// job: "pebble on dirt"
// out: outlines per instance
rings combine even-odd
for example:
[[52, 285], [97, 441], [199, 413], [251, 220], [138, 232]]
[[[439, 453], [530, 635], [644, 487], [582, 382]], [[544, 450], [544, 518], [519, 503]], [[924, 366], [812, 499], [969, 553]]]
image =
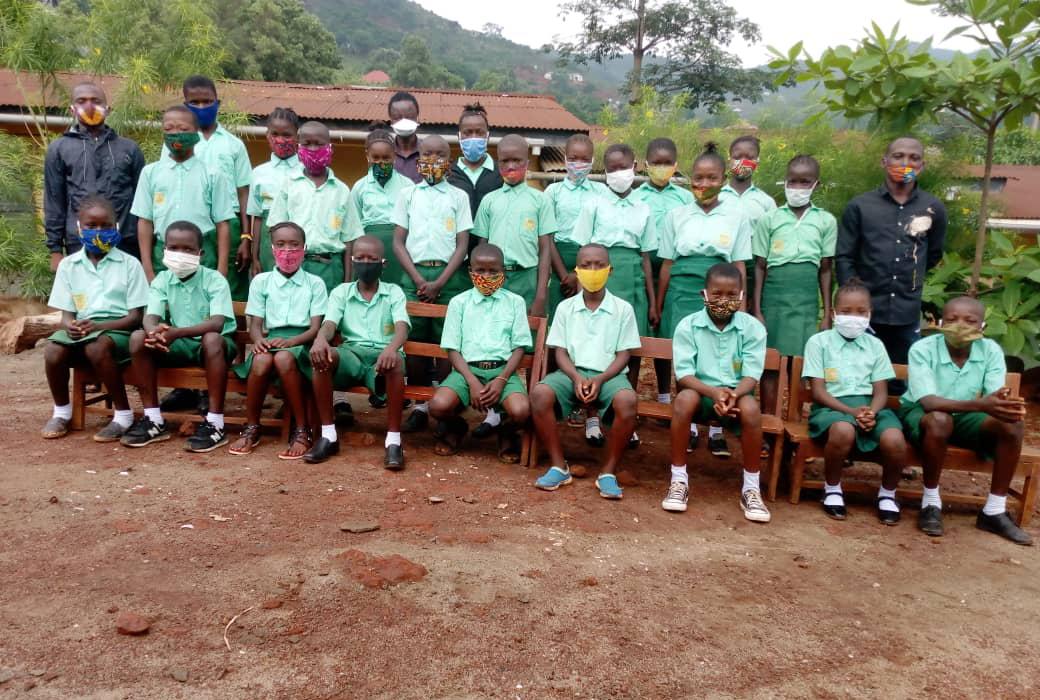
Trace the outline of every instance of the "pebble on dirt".
[[178, 668], [171, 671], [171, 675], [173, 679], [181, 683], [187, 682], [189, 678], [189, 671], [185, 669]]
[[118, 634], [135, 636], [146, 634], [150, 627], [149, 621], [141, 615], [131, 612], [121, 612], [116, 619], [116, 626]]
[[350, 522], [341, 524], [338, 528], [342, 531], [357, 534], [372, 532], [380, 529], [380, 523], [372, 521], [374, 522]]

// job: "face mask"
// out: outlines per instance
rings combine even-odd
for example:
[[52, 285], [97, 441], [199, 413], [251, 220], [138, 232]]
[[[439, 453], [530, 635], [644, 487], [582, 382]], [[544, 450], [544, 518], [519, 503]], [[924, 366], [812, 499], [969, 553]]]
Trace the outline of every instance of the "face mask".
[[811, 197], [816, 185], [816, 182], [810, 188], [794, 188], [785, 186], [785, 195], [788, 206], [794, 208], [804, 207], [810, 203]]
[[471, 163], [476, 163], [483, 160], [487, 152], [488, 139], [482, 137], [464, 138], [460, 137], [460, 147], [465, 160]]
[[393, 162], [381, 162], [379, 163], [372, 163], [370, 166], [370, 171], [372, 176], [381, 186], [386, 184], [392, 176], [394, 171]]
[[565, 161], [565, 166], [567, 173], [567, 177], [574, 183], [579, 184], [587, 178], [591, 171], [592, 167], [592, 163], [587, 161], [569, 161]]
[[736, 299], [730, 299], [712, 300], [708, 299], [706, 292], [702, 292], [705, 302], [705, 307], [709, 316], [713, 321], [720, 322], [728, 322], [740, 308], [743, 297], [743, 293]]
[[396, 135], [402, 137], [408, 137], [414, 134], [417, 130], [419, 126], [418, 122], [408, 119], [402, 119], [392, 124], [392, 128]]
[[470, 271], [470, 278], [475, 288], [484, 296], [490, 296], [503, 286], [505, 279], [505, 273], [498, 273], [491, 275], [482, 275]]
[[182, 132], [178, 133], [164, 133], [164, 142], [170, 153], [179, 156], [184, 155], [191, 151], [200, 140], [200, 135], [196, 132]]
[[731, 162], [730, 173], [735, 179], [743, 181], [751, 178], [758, 165], [758, 160], [748, 159], [736, 159]]
[[703, 204], [707, 204], [715, 200], [721, 191], [721, 186], [699, 187], [694, 185], [691, 190], [697, 202]]
[[658, 187], [663, 187], [669, 183], [676, 170], [676, 165], [647, 165], [647, 173], [652, 184]]
[[919, 170], [915, 170], [912, 166], [906, 166], [894, 164], [889, 164], [886, 169], [891, 180], [895, 182], [908, 183], [912, 183], [916, 180]]
[[425, 160], [420, 158], [417, 165], [418, 172], [428, 184], [432, 186], [438, 184], [444, 177], [448, 168], [448, 163], [444, 158], [429, 159]]
[[99, 126], [104, 122], [107, 115], [107, 111], [105, 107], [100, 105], [95, 106], [93, 105], [85, 106], [73, 104], [71, 108], [79, 122], [87, 126]]
[[624, 193], [630, 189], [634, 180], [635, 175], [634, 168], [607, 173], [605, 179], [608, 186], [612, 191], [618, 194]]
[[82, 245], [87, 251], [96, 255], [105, 255], [121, 241], [121, 236], [117, 228], [113, 228], [79, 229], [79, 235]]
[[853, 340], [865, 333], [870, 323], [870, 318], [864, 316], [836, 314], [834, 318], [833, 328], [843, 337], [849, 340]]
[[983, 330], [977, 326], [962, 321], [959, 321], [948, 324], [944, 324], [940, 323], [940, 330], [944, 335], [947, 342], [951, 347], [958, 349], [966, 348], [976, 341], [984, 337]]
[[185, 106], [194, 113], [198, 121], [200, 128], [204, 129], [213, 125], [217, 120], [218, 113], [219, 109], [220, 101], [218, 100], [206, 107], [198, 107], [186, 103]]
[[298, 143], [295, 138], [268, 135], [267, 138], [270, 148], [273, 154], [280, 159], [285, 160], [290, 158], [298, 152]]
[[586, 290], [593, 293], [600, 291], [606, 284], [612, 268], [608, 266], [600, 269], [594, 269], [576, 268], [575, 273], [578, 280], [582, 287]]
[[352, 261], [352, 264], [355, 276], [359, 281], [367, 284], [371, 284], [380, 279], [384, 266], [383, 261]]
[[310, 148], [304, 147], [299, 149], [298, 153], [301, 163], [306, 171], [310, 174], [317, 175], [323, 174], [331, 162], [333, 149], [331, 143], [317, 148]]
[[527, 165], [526, 163], [520, 166], [508, 167], [500, 167], [500, 173], [504, 181], [511, 186], [515, 186], [523, 182], [525, 178], [527, 170]]
[[286, 275], [293, 275], [301, 266], [306, 253], [305, 248], [273, 248], [273, 255], [276, 265], [280, 271]]
[[164, 250], [163, 257], [163, 265], [179, 278], [183, 280], [196, 272], [200, 265], [200, 255]]

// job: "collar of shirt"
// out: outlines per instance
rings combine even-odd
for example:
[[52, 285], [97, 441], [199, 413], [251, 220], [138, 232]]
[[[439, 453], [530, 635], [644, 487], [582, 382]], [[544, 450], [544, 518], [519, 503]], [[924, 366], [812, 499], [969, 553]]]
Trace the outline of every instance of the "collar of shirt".
[[445, 193], [449, 191], [448, 188], [452, 186], [448, 182], [446, 177], [434, 185], [431, 185], [423, 179], [415, 186], [419, 189], [430, 189]]
[[195, 163], [199, 162], [199, 159], [193, 154], [191, 157], [184, 161], [179, 162], [174, 160], [172, 157], [168, 156], [165, 158], [160, 160], [159, 162], [164, 163], [168, 169], [173, 170], [179, 168], [189, 171], [192, 169]]
[[365, 299], [361, 293], [357, 281], [350, 283], [347, 294], [347, 300], [355, 299], [366, 305], [374, 303], [378, 297], [389, 295], [390, 290], [387, 285], [380, 282], [375, 292], [371, 301]]
[[203, 277], [205, 268], [200, 266], [191, 276], [183, 279], [172, 273], [170, 273], [171, 282], [175, 285], [186, 287], [192, 286], [198, 284]]
[[507, 182], [503, 181], [501, 189], [504, 192], [510, 194], [519, 194], [526, 190], [528, 186], [524, 180], [515, 185], [511, 185]]
[[80, 264], [91, 269], [99, 269], [102, 265], [113, 264], [117, 264], [123, 262], [125, 255], [120, 249], [114, 247], [105, 255], [101, 257], [96, 267], [87, 256], [85, 248], [81, 247], [78, 251], [69, 256], [70, 264]]
[[588, 190], [593, 187], [592, 182], [588, 177], [584, 178], [580, 183], [576, 183], [568, 177], [566, 177], [561, 181], [564, 187], [570, 190], [574, 190], [578, 189], [583, 190]]
[[915, 183], [910, 195], [906, 202], [902, 204], [896, 201], [885, 184], [880, 185], [875, 192], [880, 198], [889, 202], [897, 206], [907, 206], [917, 198], [921, 190], [919, 185]]
[[287, 169], [294, 170], [301, 166], [298, 156], [295, 154], [285, 160], [272, 153], [269, 161], [275, 168], [282, 169], [289, 168]]
[[286, 276], [276, 269], [271, 272], [275, 285], [279, 287], [283, 287], [288, 284], [291, 284], [295, 286], [303, 286], [306, 274], [301, 266], [292, 276]]
[[[942, 334], [940, 332], [935, 336], [939, 339], [935, 341], [939, 346], [939, 360], [941, 364], [956, 365], [949, 352], [949, 348]], [[985, 363], [984, 350], [980, 341], [975, 341], [972, 344], [969, 356], [965, 364], [972, 363]]]
[[650, 182], [646, 180], [637, 190], [645, 190], [653, 194], [662, 195], [670, 191], [681, 190], [674, 182], [670, 181], [662, 188], [659, 189]]
[[[327, 186], [332, 185], [338, 181], [331, 167], [327, 168], [327, 180], [315, 189], [320, 190]], [[301, 168], [295, 170], [290, 174], [290, 178], [294, 180], [306, 180], [313, 185], [313, 181], [308, 178], [301, 165]]]
[[722, 187], [722, 192], [727, 192], [732, 194], [738, 198], [742, 197], [754, 191], [761, 191], [752, 183], [743, 193], [739, 193], [728, 183]]
[[590, 310], [584, 300], [583, 292], [581, 295], [582, 301], [578, 306], [578, 311], [594, 315], [601, 312], [605, 313], [609, 315], [613, 315], [617, 313], [617, 298], [610, 292], [605, 290], [605, 294], [600, 304], [595, 310]]
[[493, 292], [491, 295], [485, 295], [473, 287], [471, 289], [474, 302], [479, 304], [496, 300], [503, 299], [505, 296], [505, 290], [503, 286]]
[[[478, 165], [485, 170], [494, 171], [494, 163], [490, 155], [491, 154], [485, 154], [483, 161]], [[474, 170], [477, 168], [474, 168], [469, 164], [460, 156], [457, 161], [458, 167], [463, 170]]]
[[636, 203], [633, 198], [632, 195], [634, 191], [630, 191], [626, 197], [621, 197], [612, 192], [613, 198], [608, 200], [612, 206], [625, 207], [630, 207], [635, 206]]
[[712, 319], [708, 316], [706, 308], [694, 314], [691, 320], [691, 324], [695, 327], [699, 327], [706, 328], [715, 333], [720, 335], [725, 333], [738, 331], [741, 325], [739, 315], [742, 312], [736, 312], [729, 322], [724, 328], [720, 330]]
[[[821, 208], [810, 202], [807, 208], [803, 211], [801, 219], [805, 217], [804, 216], [812, 211], [818, 210]], [[780, 210], [785, 211], [789, 213], [793, 216], [797, 216], [795, 214], [789, 205], [786, 203], [777, 208]]]

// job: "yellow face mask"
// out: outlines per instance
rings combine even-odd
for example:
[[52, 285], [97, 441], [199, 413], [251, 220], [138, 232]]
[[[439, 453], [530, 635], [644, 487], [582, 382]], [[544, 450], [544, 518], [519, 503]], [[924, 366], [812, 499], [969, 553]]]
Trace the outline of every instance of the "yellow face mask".
[[647, 173], [651, 183], [658, 187], [662, 187], [668, 184], [676, 171], [676, 165], [648, 165], [647, 169]]
[[597, 292], [605, 286], [612, 269], [610, 266], [599, 269], [591, 269], [579, 268], [575, 269], [575, 273], [578, 280], [582, 287], [586, 290], [593, 293]]

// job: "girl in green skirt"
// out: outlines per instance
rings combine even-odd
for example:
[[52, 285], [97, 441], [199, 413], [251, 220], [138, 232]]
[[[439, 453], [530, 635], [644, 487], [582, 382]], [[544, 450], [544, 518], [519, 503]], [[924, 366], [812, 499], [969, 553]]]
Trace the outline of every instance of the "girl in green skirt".
[[268, 216], [272, 203], [284, 189], [290, 173], [300, 168], [300, 162], [297, 155], [299, 118], [291, 108], [276, 107], [269, 116], [267, 122], [267, 138], [272, 154], [270, 160], [253, 169], [250, 184], [246, 210], [250, 223], [250, 233], [252, 241], [252, 257], [251, 276], [255, 277], [258, 273], [271, 271], [275, 268], [268, 228]]

